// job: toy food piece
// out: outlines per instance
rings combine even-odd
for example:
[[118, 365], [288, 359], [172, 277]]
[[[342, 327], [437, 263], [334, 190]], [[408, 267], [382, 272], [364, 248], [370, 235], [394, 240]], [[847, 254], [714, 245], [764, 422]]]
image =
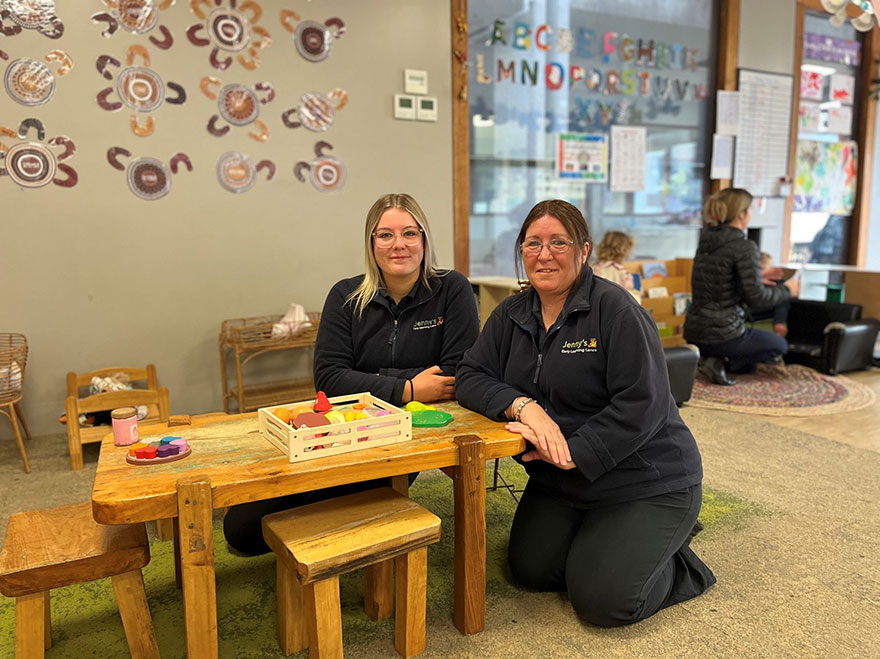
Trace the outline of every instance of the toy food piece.
[[284, 407], [279, 407], [274, 409], [272, 413], [275, 416], [284, 423], [289, 423], [290, 419], [290, 410]]
[[453, 416], [448, 413], [436, 410], [419, 410], [412, 412], [412, 425], [415, 427], [441, 427], [447, 425], [453, 420]]
[[335, 410], [331, 410], [324, 415], [326, 419], [332, 423], [345, 423], [346, 419], [344, 414], [340, 412]]
[[289, 410], [289, 417], [291, 424], [295, 419], [295, 418], [301, 414], [308, 412], [313, 412], [312, 407], [304, 405], [299, 405]]
[[316, 399], [315, 403], [313, 407], [314, 412], [321, 413], [327, 412], [331, 410], [332, 406], [329, 401], [326, 395], [323, 391], [318, 391], [316, 395]]
[[412, 412], [430, 410], [436, 410], [434, 406], [427, 405], [418, 401], [411, 401], [405, 405], [404, 409], [407, 411]]
[[347, 423], [356, 419], [359, 412], [353, 409], [344, 411], [344, 418]]
[[294, 425], [297, 429], [302, 428], [314, 428], [326, 425], [330, 425], [331, 422], [322, 414], [315, 412], [306, 412], [298, 415], [294, 420]]

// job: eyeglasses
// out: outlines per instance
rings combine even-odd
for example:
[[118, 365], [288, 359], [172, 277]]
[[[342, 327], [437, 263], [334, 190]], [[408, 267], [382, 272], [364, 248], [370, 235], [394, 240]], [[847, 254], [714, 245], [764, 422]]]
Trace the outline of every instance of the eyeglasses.
[[553, 238], [548, 243], [544, 243], [538, 240], [530, 240], [523, 243], [520, 246], [522, 254], [532, 256], [539, 255], [546, 245], [551, 253], [560, 254], [567, 252], [575, 241], [558, 238]]
[[389, 230], [380, 229], [373, 232], [372, 235], [377, 246], [381, 248], [391, 248], [395, 243], [399, 237], [405, 246], [411, 247], [421, 244], [423, 230], [420, 228], [407, 228], [401, 234], [396, 234]]

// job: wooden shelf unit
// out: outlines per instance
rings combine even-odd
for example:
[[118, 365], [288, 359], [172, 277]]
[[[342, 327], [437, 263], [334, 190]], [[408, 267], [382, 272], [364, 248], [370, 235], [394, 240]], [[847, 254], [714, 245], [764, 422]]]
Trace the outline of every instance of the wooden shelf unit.
[[[253, 411], [260, 407], [311, 398], [316, 394], [312, 377], [290, 380], [244, 384], [243, 367], [257, 356], [275, 351], [310, 348], [314, 347], [321, 313], [307, 312], [312, 326], [288, 337], [272, 338], [272, 326], [281, 319], [280, 315], [230, 319], [222, 322], [219, 340], [224, 411], [230, 413], [230, 402], [235, 401], [239, 413]], [[230, 386], [227, 370], [227, 360], [231, 354], [235, 367], [235, 383]]]
[[[642, 292], [642, 306], [651, 311], [655, 323], [665, 323], [666, 327], [671, 327], [673, 332], [672, 336], [661, 336], [661, 343], [665, 348], [685, 344], [682, 334], [685, 315], [675, 315], [674, 310], [674, 293], [691, 292], [691, 277], [693, 266], [693, 258], [678, 258], [662, 262], [666, 265], [668, 277], [654, 277], [647, 279], [642, 276], [641, 282]], [[661, 286], [667, 288], [668, 297], [652, 298], [647, 296], [647, 290], [653, 288]], [[636, 261], [623, 264], [629, 272], [642, 274], [642, 261]]]

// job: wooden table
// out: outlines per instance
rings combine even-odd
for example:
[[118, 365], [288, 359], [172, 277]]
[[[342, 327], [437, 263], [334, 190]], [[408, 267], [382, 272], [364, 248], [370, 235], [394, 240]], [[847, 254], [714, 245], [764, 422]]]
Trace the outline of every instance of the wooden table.
[[212, 509], [376, 478], [393, 477], [396, 489], [406, 489], [406, 474], [439, 467], [453, 479], [455, 509], [454, 624], [464, 635], [482, 631], [485, 625], [486, 549], [485, 520], [485, 486], [486, 460], [518, 454], [525, 448], [523, 439], [506, 431], [503, 423], [493, 422], [452, 402], [437, 407], [454, 415], [454, 422], [443, 428], [415, 428], [411, 441], [291, 464], [285, 456], [259, 434], [256, 414], [226, 415], [222, 413], [192, 417], [192, 424], [164, 430], [162, 425], [150, 428], [149, 437], [171, 434], [186, 437], [193, 453], [182, 460], [159, 465], [131, 466], [125, 460], [126, 448], [114, 446], [111, 434], [103, 439], [92, 495], [94, 520], [106, 525], [175, 518], [175, 542], [179, 552], [189, 657], [216, 657], [218, 652]]

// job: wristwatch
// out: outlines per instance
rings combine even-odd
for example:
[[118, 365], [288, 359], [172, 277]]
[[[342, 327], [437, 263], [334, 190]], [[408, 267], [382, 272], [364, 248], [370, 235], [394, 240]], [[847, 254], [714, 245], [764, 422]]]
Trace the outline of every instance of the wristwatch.
[[528, 404], [538, 402], [532, 398], [524, 398], [517, 406], [514, 412], [514, 420], [519, 423], [521, 418], [521, 413], [524, 407]]

